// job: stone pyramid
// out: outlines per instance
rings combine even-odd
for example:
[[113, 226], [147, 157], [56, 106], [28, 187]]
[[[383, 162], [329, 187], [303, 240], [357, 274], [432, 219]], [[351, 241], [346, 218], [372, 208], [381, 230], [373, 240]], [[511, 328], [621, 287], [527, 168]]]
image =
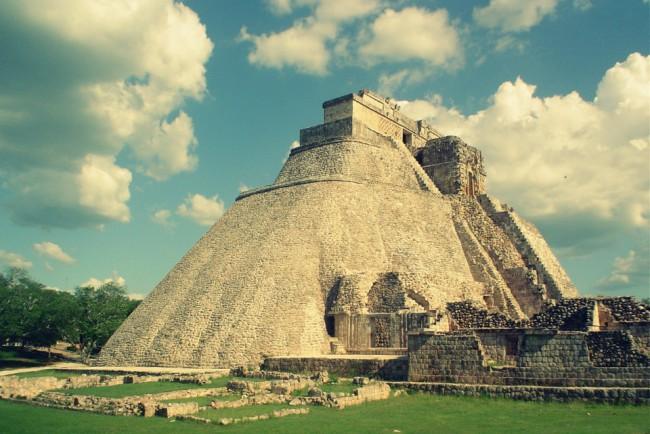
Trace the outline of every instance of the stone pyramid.
[[538, 231], [511, 209], [485, 194], [485, 173], [480, 152], [455, 137], [444, 137], [424, 122], [408, 119], [388, 100], [365, 90], [323, 103], [325, 123], [300, 131], [300, 146], [292, 151], [274, 184], [242, 193], [221, 219], [194, 245], [114, 334], [99, 355], [99, 365], [218, 367], [258, 364], [265, 356], [330, 354], [332, 350], [354, 353], [373, 352], [373, 348], [403, 348], [408, 329], [439, 326], [448, 302], [466, 301], [520, 320], [538, 312], [545, 302], [575, 295], [577, 291]]

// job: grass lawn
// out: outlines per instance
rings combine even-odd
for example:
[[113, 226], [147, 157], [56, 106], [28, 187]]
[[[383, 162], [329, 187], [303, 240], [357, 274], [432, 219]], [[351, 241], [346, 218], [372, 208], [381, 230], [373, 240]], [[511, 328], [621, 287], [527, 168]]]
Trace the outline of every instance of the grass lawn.
[[197, 413], [197, 416], [209, 419], [216, 420], [223, 418], [238, 418], [272, 413], [274, 411], [290, 408], [298, 408], [296, 407], [291, 407], [285, 404], [266, 404], [262, 405], [252, 405], [235, 408], [213, 409], [204, 410]]
[[167, 403], [173, 403], [196, 402], [200, 406], [209, 406], [212, 401], [234, 401], [242, 399], [240, 394], [228, 394], [226, 395], [213, 396], [199, 397], [183, 398], [161, 401]]
[[217, 432], [240, 433], [353, 433], [393, 433], [395, 429], [405, 433], [512, 433], [631, 434], [650, 434], [650, 412], [648, 406], [615, 406], [575, 403], [571, 404], [523, 402], [499, 399], [451, 397], [415, 394], [338, 410], [310, 406], [310, 414], [223, 427], [154, 418], [148, 419], [132, 417], [107, 416], [55, 409], [35, 407], [24, 404], [0, 401], [0, 432], [4, 434], [38, 433], [57, 434], [177, 433], [212, 433]]
[[69, 389], [62, 389], [61, 392], [70, 395], [89, 395], [101, 397], [120, 398], [130, 396], [167, 392], [181, 390], [201, 388], [210, 388], [225, 387], [229, 381], [233, 380], [233, 377], [226, 376], [213, 379], [209, 384], [202, 385], [191, 383], [166, 382], [152, 382], [142, 383], [124, 384], [109, 386], [92, 387]]
[[[353, 391], [361, 386], [354, 384], [350, 382], [340, 382], [336, 383], [327, 383], [316, 386], [323, 391], [329, 393], [339, 393], [352, 394]], [[292, 396], [306, 396], [308, 392], [309, 387], [297, 390], [292, 392]]]
[[66, 378], [77, 376], [81, 375], [81, 373], [73, 371], [68, 371], [66, 370], [62, 371], [51, 369], [45, 369], [45, 370], [29, 372], [20, 373], [15, 375], [16, 377], [25, 378], [47, 377]]

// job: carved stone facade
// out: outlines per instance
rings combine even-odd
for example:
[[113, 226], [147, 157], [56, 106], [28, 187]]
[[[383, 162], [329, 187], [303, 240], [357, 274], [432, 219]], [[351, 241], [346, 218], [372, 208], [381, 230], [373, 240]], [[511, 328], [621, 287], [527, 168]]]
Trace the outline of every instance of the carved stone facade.
[[473, 198], [486, 193], [486, 173], [484, 168], [482, 155], [479, 150], [464, 143], [460, 138], [453, 136], [447, 136], [430, 140], [421, 148], [415, 151], [415, 157], [443, 194], [462, 194]]

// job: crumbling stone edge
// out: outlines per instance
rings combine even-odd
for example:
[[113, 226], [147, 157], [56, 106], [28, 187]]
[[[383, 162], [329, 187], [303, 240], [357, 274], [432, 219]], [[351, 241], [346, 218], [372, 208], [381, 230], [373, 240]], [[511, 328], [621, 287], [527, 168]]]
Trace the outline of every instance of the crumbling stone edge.
[[599, 403], [616, 404], [650, 405], [650, 388], [598, 387], [558, 387], [536, 386], [519, 386], [472, 384], [442, 383], [414, 382], [388, 382], [389, 386], [394, 389], [445, 395], [498, 398], [506, 398], [516, 400], [557, 402], [582, 401]]

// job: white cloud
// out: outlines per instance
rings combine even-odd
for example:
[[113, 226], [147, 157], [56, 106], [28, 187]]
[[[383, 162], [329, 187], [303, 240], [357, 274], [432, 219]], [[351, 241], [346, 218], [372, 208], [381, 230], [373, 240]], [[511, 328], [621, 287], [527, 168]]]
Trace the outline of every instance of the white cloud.
[[[535, 95], [535, 87], [521, 79], [501, 84], [493, 97], [489, 107], [470, 115], [464, 115], [455, 109], [444, 106], [440, 97], [403, 103], [403, 113], [416, 118], [424, 118], [445, 134], [457, 135], [482, 150], [486, 161], [490, 191], [537, 221], [560, 221], [564, 226], [576, 223], [573, 232], [579, 233], [583, 226], [591, 225], [594, 230], [591, 236], [616, 229], [648, 228], [650, 216], [650, 172], [647, 165], [650, 160], [650, 93], [650, 57], [635, 53], [608, 70], [601, 81], [594, 101], [586, 101], [576, 92], [542, 98]], [[604, 224], [612, 224], [608, 230], [603, 231]]]
[[132, 300], [143, 300], [145, 297], [145, 295], [136, 293], [131, 293], [127, 294], [127, 297]]
[[610, 273], [599, 281], [596, 286], [596, 290], [608, 292], [625, 291], [630, 294], [636, 291], [642, 296], [646, 297], [650, 296], [650, 249], [648, 245], [636, 250], [630, 250], [626, 256], [615, 258]]
[[79, 285], [81, 287], [87, 287], [98, 288], [104, 285], [109, 284], [114, 284], [122, 287], [126, 286], [126, 282], [124, 278], [118, 275], [117, 273], [113, 272], [112, 276], [108, 278], [104, 279], [100, 279], [93, 277], [89, 278], [88, 280], [84, 282]]
[[169, 123], [165, 121], [153, 127], [149, 137], [142, 137], [141, 145], [134, 149], [136, 154], [143, 163], [142, 170], [145, 174], [157, 180], [163, 180], [176, 173], [194, 170], [198, 162], [198, 158], [192, 152], [198, 142], [194, 135], [192, 119], [186, 113], [181, 111], [175, 119]]
[[123, 222], [127, 222], [131, 219], [129, 209], [126, 203], [130, 197], [129, 186], [132, 176], [130, 171], [115, 165], [113, 157], [88, 154], [84, 159], [80, 172], [77, 176], [77, 181], [79, 188], [79, 204], [107, 219]]
[[0, 3], [0, 26], [5, 36], [0, 40], [0, 51], [5, 54], [0, 74], [0, 173], [14, 197], [9, 204], [13, 219], [18, 223], [61, 227], [97, 226], [109, 221], [129, 221], [128, 201], [131, 170], [116, 165], [115, 158], [126, 146], [130, 149], [137, 170], [157, 180], [196, 168], [197, 159], [193, 152], [196, 142], [191, 118], [180, 109], [187, 98], [201, 99], [206, 90], [205, 65], [213, 47], [197, 15], [183, 4], [172, 0], [159, 0], [96, 2], [85, 0], [24, 2], [10, 0]]
[[32, 262], [28, 260], [19, 254], [3, 250], [0, 250], [0, 263], [10, 267], [14, 267], [24, 269], [28, 269], [32, 267]]
[[172, 214], [170, 210], [166, 209], [162, 209], [154, 212], [151, 218], [153, 222], [162, 226], [170, 226], [173, 224], [170, 220]]
[[528, 30], [539, 23], [544, 17], [554, 12], [559, 0], [491, 0], [487, 6], [483, 7], [474, 8], [473, 12], [473, 16], [476, 22], [481, 26], [494, 29], [498, 29], [503, 32], [518, 32]]
[[400, 62], [412, 60], [422, 61], [431, 66], [453, 66], [462, 58], [462, 48], [457, 30], [449, 21], [448, 12], [444, 9], [432, 11], [420, 8], [411, 7], [398, 11], [387, 9], [373, 22], [370, 28], [370, 39], [359, 48], [359, 55], [369, 64], [384, 62]]
[[286, 163], [286, 162], [288, 159], [292, 150], [299, 147], [300, 146], [300, 142], [297, 140], [295, 140], [290, 143], [289, 148], [282, 161], [282, 164]]
[[45, 242], [33, 244], [33, 248], [36, 252], [45, 257], [53, 259], [63, 263], [70, 264], [74, 263], [76, 260], [68, 254], [58, 245], [52, 242], [46, 241]]
[[238, 188], [240, 194], [246, 192], [252, 189], [247, 185], [243, 183], [240, 183], [239, 188], [239, 190]]
[[427, 66], [423, 68], [409, 68], [399, 70], [393, 73], [381, 74], [379, 77], [377, 91], [382, 95], [389, 97], [393, 97], [397, 90], [408, 85], [413, 85], [421, 83], [430, 77], [431, 71]]
[[326, 47], [326, 41], [335, 36], [335, 28], [329, 25], [320, 25], [310, 20], [309, 21], [297, 24], [281, 32], [257, 36], [249, 34], [246, 28], [242, 28], [240, 34], [241, 40], [252, 42], [256, 48], [248, 54], [248, 59], [251, 64], [270, 68], [279, 69], [287, 67], [292, 67], [303, 73], [321, 75], [326, 73], [331, 54]]
[[525, 50], [527, 43], [516, 38], [509, 34], [501, 36], [496, 40], [494, 48], [495, 52], [500, 53], [512, 49], [522, 54]]
[[189, 195], [181, 205], [179, 205], [176, 211], [178, 215], [188, 218], [201, 225], [208, 226], [214, 224], [223, 214], [225, 209], [223, 201], [216, 195], [212, 197], [206, 197], [200, 194], [195, 194], [193, 195]]
[[309, 5], [313, 10], [312, 15], [295, 21], [292, 26], [282, 31], [258, 35], [251, 34], [245, 26], [240, 29], [240, 40], [252, 43], [253, 47], [248, 56], [249, 62], [254, 65], [276, 69], [293, 68], [303, 73], [317, 75], [325, 75], [328, 71], [328, 67], [332, 57], [332, 50], [341, 55], [346, 54], [345, 44], [341, 45], [341, 40], [337, 40], [341, 24], [366, 16], [376, 10], [379, 5], [379, 0], [331, 0], [309, 1], [281, 1], [270, 1], [271, 9], [277, 13], [290, 13], [295, 7]]

